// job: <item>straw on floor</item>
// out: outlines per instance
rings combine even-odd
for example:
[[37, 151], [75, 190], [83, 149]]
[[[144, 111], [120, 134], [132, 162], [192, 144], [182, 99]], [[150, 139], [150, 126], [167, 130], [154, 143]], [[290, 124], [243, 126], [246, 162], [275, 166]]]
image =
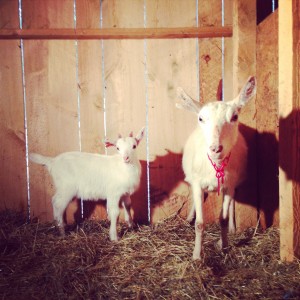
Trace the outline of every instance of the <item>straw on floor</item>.
[[158, 224], [150, 226], [139, 226], [129, 231], [124, 223], [118, 226], [118, 231], [121, 238], [119, 242], [110, 242], [108, 236], [109, 222], [105, 221], [87, 220], [76, 230], [71, 230], [64, 238], [60, 237], [53, 223], [39, 223], [36, 219], [28, 223], [22, 214], [10, 211], [0, 212], [0, 299], [7, 299], [300, 299], [300, 264], [298, 259], [291, 263], [284, 263], [279, 261], [279, 230], [273, 227], [263, 232], [255, 227], [230, 237], [230, 247], [226, 253], [220, 252], [215, 245], [219, 238], [220, 230], [219, 225], [207, 225], [204, 246], [205, 255], [201, 262], [191, 260], [194, 242], [194, 227], [176, 215]]

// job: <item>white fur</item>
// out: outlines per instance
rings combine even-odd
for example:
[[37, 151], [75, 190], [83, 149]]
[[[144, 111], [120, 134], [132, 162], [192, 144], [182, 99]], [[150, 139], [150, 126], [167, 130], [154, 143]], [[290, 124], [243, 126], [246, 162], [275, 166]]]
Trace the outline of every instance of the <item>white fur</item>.
[[231, 101], [226, 102], [220, 101], [216, 101], [208, 103], [201, 107], [198, 102], [193, 100], [180, 89], [179, 92], [183, 103], [176, 105], [180, 108], [184, 108], [197, 114], [199, 125], [189, 137], [184, 148], [183, 159], [182, 163], [184, 172], [186, 176], [185, 180], [191, 185], [193, 194], [193, 207], [188, 217], [189, 222], [193, 219], [196, 211], [195, 232], [195, 245], [193, 253], [193, 259], [200, 259], [202, 249], [204, 226], [203, 208], [204, 192], [209, 191], [216, 191], [218, 188], [218, 181], [216, 177], [216, 172], [207, 155], [219, 166], [226, 157], [230, 154], [229, 162], [225, 169], [224, 185], [220, 183], [220, 189], [224, 192], [223, 206], [220, 218], [222, 230], [221, 234], [220, 247], [225, 249], [228, 245], [228, 241], [227, 234], [229, 221], [229, 232], [235, 232], [234, 213], [234, 197], [235, 189], [241, 182], [244, 178], [247, 159], [247, 148], [246, 143], [238, 128], [238, 115], [241, 109], [256, 93], [256, 81], [254, 77], [250, 77], [238, 97]]
[[93, 200], [106, 199], [110, 221], [110, 239], [114, 241], [118, 240], [116, 226], [119, 213], [119, 203], [121, 201], [125, 209], [125, 218], [129, 225], [132, 226], [132, 220], [130, 214], [130, 206], [131, 202], [130, 195], [135, 192], [140, 183], [141, 171], [141, 165], [135, 154], [135, 150], [144, 135], [144, 127], [135, 138], [131, 136], [124, 138], [120, 137], [116, 142], [111, 142], [106, 138], [105, 143], [106, 147], [115, 146], [119, 153], [115, 155], [110, 156], [80, 152], [69, 152], [63, 153], [55, 157], [47, 157], [34, 153], [30, 153], [30, 160], [39, 164], [45, 165], [52, 177], [56, 191], [52, 199], [54, 217], [58, 224], [63, 234], [64, 228], [63, 214], [70, 201], [75, 197], [85, 200]]

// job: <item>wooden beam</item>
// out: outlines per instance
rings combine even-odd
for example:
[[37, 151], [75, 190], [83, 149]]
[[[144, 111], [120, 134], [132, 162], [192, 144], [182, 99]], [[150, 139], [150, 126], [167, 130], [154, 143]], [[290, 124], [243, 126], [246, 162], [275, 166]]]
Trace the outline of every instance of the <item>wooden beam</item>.
[[[237, 96], [247, 79], [251, 75], [256, 75], [256, 0], [243, 1], [237, 0], [233, 0], [233, 52], [233, 97]], [[257, 220], [257, 193], [256, 170], [256, 120], [255, 116], [256, 112], [255, 99], [252, 99], [244, 108], [240, 117], [241, 124], [240, 129], [246, 140], [248, 149], [247, 180], [237, 189], [236, 196], [236, 203], [235, 208], [237, 229], [241, 230], [252, 226], [256, 226]]]
[[300, 257], [300, 179], [299, 160], [300, 128], [299, 123], [300, 117], [299, 76], [300, 78], [299, 65], [299, 59], [300, 55], [299, 50], [299, 4], [298, 0], [287, 1], [281, 0], [279, 3], [279, 30], [278, 34], [279, 42], [279, 83], [278, 87], [279, 101], [279, 167], [279, 194], [280, 198], [279, 202], [280, 212], [280, 256], [282, 260], [288, 261], [292, 261], [295, 256]]
[[0, 29], [0, 39], [41, 39], [50, 40], [55, 39], [74, 40], [103, 39], [164, 39], [187, 38], [201, 38], [224, 37], [232, 37], [232, 26], [219, 26], [215, 27], [209, 26], [211, 27], [191, 27], [169, 28], [113, 28], [91, 29], [46, 29]]

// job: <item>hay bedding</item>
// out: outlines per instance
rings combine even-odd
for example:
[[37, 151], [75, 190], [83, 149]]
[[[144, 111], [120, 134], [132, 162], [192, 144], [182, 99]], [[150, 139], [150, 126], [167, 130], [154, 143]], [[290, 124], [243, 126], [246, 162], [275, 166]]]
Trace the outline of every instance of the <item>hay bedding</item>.
[[238, 235], [230, 237], [231, 248], [225, 254], [215, 250], [215, 244], [219, 237], [220, 231], [218, 225], [209, 225], [206, 229], [204, 249], [205, 255], [203, 262], [194, 262], [191, 258], [194, 241], [194, 227], [176, 215], [161, 223], [151, 226], [142, 226], [130, 231], [122, 223], [118, 229], [122, 239], [117, 243], [110, 242], [108, 238], [109, 223], [105, 221], [85, 221], [79, 229], [70, 231], [65, 238], [60, 238], [55, 227], [52, 223], [43, 224], [33, 221], [28, 224], [22, 215], [8, 211], [0, 213], [0, 299], [300, 299], [300, 273], [299, 260], [289, 264], [279, 262], [279, 230], [272, 228], [263, 233], [251, 228]]

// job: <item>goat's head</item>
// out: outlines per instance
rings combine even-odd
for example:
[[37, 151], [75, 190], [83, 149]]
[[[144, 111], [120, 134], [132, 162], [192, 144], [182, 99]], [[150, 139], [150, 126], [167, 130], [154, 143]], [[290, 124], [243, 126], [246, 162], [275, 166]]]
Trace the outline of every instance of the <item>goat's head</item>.
[[120, 134], [116, 141], [110, 141], [107, 137], [104, 142], [106, 148], [111, 147], [115, 147], [123, 159], [125, 163], [129, 163], [133, 161], [135, 158], [135, 150], [139, 144], [142, 139], [144, 135], [145, 128], [143, 127], [138, 134], [134, 138], [132, 132], [130, 133], [128, 137], [124, 137], [124, 139]]
[[206, 143], [207, 153], [213, 160], [222, 160], [229, 154], [233, 146], [236, 144], [238, 136], [238, 120], [239, 114], [242, 108], [256, 93], [256, 81], [255, 77], [249, 77], [249, 78], [238, 96], [234, 99], [230, 101], [213, 101], [202, 106], [197, 102], [192, 99], [179, 87], [178, 91], [182, 101], [177, 107], [191, 111], [197, 114], [199, 126], [201, 127], [205, 140], [202, 142]]

